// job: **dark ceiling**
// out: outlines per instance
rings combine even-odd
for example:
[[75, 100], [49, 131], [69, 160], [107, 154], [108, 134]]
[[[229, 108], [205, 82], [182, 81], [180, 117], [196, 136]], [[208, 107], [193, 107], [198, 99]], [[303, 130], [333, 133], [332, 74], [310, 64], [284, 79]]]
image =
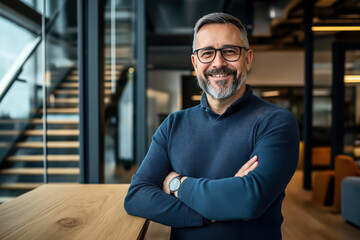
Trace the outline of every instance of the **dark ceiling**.
[[[303, 0], [171, 0], [148, 0], [146, 9], [147, 29], [148, 60], [150, 69], [191, 69], [190, 58], [192, 41], [193, 27], [198, 19], [207, 13], [216, 12], [224, 12], [229, 13], [239, 18], [247, 28], [251, 47], [256, 49], [267, 50], [295, 49], [302, 50], [304, 42], [304, 11]], [[360, 0], [317, 0], [315, 3], [313, 25], [360, 25]], [[325, 33], [334, 35], [339, 39], [347, 39], [348, 33], [341, 32], [339, 33]], [[358, 36], [357, 32], [354, 36]]]

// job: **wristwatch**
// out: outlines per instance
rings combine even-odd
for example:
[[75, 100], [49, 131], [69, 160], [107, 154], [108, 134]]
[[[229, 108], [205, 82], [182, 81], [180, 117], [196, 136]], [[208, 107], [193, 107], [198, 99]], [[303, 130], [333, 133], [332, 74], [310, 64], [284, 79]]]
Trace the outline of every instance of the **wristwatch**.
[[172, 179], [171, 180], [169, 184], [170, 195], [175, 196], [174, 194], [179, 188], [181, 184], [181, 179], [183, 176], [181, 175], [179, 175], [177, 176]]

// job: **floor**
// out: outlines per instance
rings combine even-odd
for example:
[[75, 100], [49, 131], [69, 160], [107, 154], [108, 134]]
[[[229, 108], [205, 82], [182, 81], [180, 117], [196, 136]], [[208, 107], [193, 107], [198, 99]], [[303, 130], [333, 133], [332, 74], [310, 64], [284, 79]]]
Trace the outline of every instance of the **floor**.
[[[284, 240], [301, 240], [305, 239], [318, 240], [360, 240], [360, 229], [355, 227], [344, 221], [340, 214], [335, 214], [331, 213], [331, 208], [319, 206], [311, 202], [310, 203], [311, 192], [303, 190], [302, 185], [302, 171], [297, 171], [288, 186], [286, 193], [286, 197], [283, 204], [283, 210], [284, 222], [282, 227], [283, 237]], [[144, 240], [169, 240], [170, 228], [157, 223], [151, 222]]]

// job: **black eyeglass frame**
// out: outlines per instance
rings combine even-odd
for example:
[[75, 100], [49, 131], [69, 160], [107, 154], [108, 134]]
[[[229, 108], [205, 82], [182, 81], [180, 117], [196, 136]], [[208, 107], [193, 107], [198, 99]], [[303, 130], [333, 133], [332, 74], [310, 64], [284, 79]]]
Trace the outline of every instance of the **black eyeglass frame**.
[[[247, 51], [249, 50], [249, 48], [242, 46], [228, 45], [221, 48], [216, 48], [218, 49], [211, 47], [206, 47], [194, 50], [193, 53], [194, 55], [195, 53], [200, 62], [206, 64], [204, 63], [209, 63], [213, 61], [216, 57], [217, 51], [220, 51], [221, 55], [223, 59], [229, 62], [234, 62], [239, 60], [241, 56], [242, 50], [242, 49], [246, 49], [244, 50]], [[240, 53], [237, 59], [235, 60], [229, 60], [224, 57], [223, 54], [222, 50], [228, 48], [233, 48], [231, 47], [236, 47], [240, 48]], [[200, 57], [198, 56], [198, 52], [202, 50], [215, 50], [215, 53], [213, 58], [209, 61], [204, 62], [200, 60]]]

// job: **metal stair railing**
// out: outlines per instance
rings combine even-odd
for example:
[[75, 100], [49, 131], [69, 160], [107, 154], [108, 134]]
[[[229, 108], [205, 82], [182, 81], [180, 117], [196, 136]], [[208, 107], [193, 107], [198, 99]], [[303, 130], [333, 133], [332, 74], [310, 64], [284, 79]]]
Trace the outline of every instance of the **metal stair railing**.
[[[17, 79], [20, 74], [23, 67], [29, 58], [35, 53], [37, 49], [40, 45], [42, 40], [42, 34], [40, 33], [33, 42], [29, 43], [24, 50], [20, 55], [18, 58], [0, 81], [0, 103], [6, 94], [13, 84]], [[45, 30], [45, 36], [49, 33], [51, 28], [55, 22], [58, 17], [61, 10], [61, 7], [49, 22], [48, 22], [46, 27]]]

